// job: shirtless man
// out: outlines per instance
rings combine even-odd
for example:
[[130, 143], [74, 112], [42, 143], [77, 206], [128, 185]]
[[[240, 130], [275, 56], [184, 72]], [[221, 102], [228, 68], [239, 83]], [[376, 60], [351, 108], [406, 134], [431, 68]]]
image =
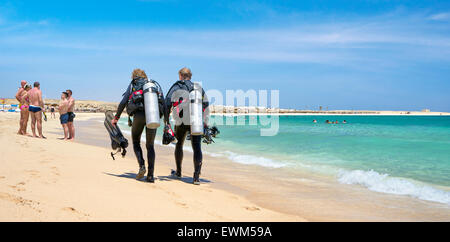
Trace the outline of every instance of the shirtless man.
[[22, 107], [23, 103], [22, 102], [22, 97], [24, 94], [24, 86], [28, 83], [24, 80], [21, 81], [21, 86], [15, 96], [15, 97], [19, 103], [19, 107], [21, 111], [21, 115], [19, 124], [20, 124], [19, 130], [17, 134], [22, 135], [26, 135], [26, 125], [25, 127], [23, 126], [27, 124], [26, 123], [24, 124], [25, 117], [28, 116], [28, 108], [27, 110], [23, 110]]
[[60, 121], [64, 131], [64, 138], [60, 138], [67, 141], [69, 137], [69, 130], [68, 126], [69, 114], [68, 115], [69, 102], [68, 98], [69, 96], [67, 92], [63, 92], [61, 96], [61, 100], [59, 106]]
[[[45, 138], [42, 133], [42, 111], [44, 107], [44, 103], [42, 97], [42, 92], [40, 89], [40, 84], [39, 82], [35, 82], [33, 86], [35, 87], [33, 89], [29, 91], [28, 95], [30, 100], [30, 104], [29, 109], [31, 118], [32, 118], [31, 122], [31, 126], [33, 134], [33, 137], [46, 139]], [[37, 127], [39, 134], [39, 136], [36, 135], [36, 125], [37, 123]]]
[[69, 103], [68, 110], [69, 120], [68, 120], [69, 138], [70, 141], [73, 141], [75, 137], [75, 129], [73, 123], [75, 117], [74, 110], [75, 104], [75, 100], [72, 96], [72, 91], [70, 90], [66, 90], [66, 92], [68, 95], [68, 99], [67, 99]]

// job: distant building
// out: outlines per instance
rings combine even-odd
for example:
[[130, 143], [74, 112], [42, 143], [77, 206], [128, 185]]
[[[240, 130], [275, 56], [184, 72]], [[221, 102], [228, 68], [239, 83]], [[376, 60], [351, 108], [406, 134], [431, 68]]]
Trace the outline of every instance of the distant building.
[[430, 112], [430, 109], [423, 109], [422, 112]]

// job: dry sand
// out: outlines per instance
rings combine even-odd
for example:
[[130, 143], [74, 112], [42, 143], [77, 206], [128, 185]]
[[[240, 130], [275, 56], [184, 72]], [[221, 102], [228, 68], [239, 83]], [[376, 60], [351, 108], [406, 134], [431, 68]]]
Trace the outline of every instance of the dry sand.
[[[275, 212], [252, 203], [243, 196], [212, 187], [208, 182], [210, 178], [205, 175], [203, 184], [199, 186], [191, 185], [189, 176], [182, 180], [173, 180], [165, 176], [170, 173], [170, 166], [161, 161], [156, 163], [156, 176], [160, 178], [153, 184], [134, 180], [137, 165], [134, 155], [130, 153], [127, 158], [113, 161], [109, 155], [110, 150], [96, 146], [57, 140], [62, 134], [58, 119], [52, 119], [44, 123], [44, 134], [48, 139], [44, 140], [16, 135], [18, 125], [19, 113], [0, 113], [0, 221], [305, 221], [302, 217]], [[78, 114], [77, 121], [91, 117], [93, 114]], [[173, 163], [171, 156], [159, 156], [158, 160], [164, 159], [168, 163]]]

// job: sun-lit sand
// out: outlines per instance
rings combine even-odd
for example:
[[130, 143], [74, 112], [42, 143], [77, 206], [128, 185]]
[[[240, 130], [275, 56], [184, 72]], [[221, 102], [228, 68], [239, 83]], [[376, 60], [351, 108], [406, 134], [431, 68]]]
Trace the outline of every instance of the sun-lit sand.
[[[61, 135], [61, 130], [57, 119], [51, 119], [44, 124], [44, 133], [48, 139], [44, 140], [16, 135], [19, 113], [0, 113], [0, 221], [305, 221], [301, 217], [275, 212], [256, 205], [239, 195], [215, 188], [206, 181], [200, 186], [190, 185], [190, 172], [186, 171], [187, 178], [181, 180], [173, 180], [166, 176], [170, 173], [170, 167], [157, 161], [155, 175], [160, 177], [155, 184], [136, 181], [134, 177], [137, 165], [131, 149], [126, 159], [119, 158], [114, 162], [109, 155], [110, 149], [58, 140]], [[77, 121], [93, 116], [89, 114], [77, 114]], [[174, 159], [170, 156], [164, 157], [159, 156], [157, 160], [166, 159]]]
[[75, 122], [78, 136], [75, 142], [61, 141], [62, 133], [58, 118], [44, 122], [44, 134], [49, 139], [45, 140], [17, 135], [19, 113], [0, 113], [0, 221], [449, 221], [450, 211], [447, 205], [423, 201], [405, 196], [377, 193], [356, 185], [339, 184], [331, 177], [324, 177], [309, 172], [293, 171], [286, 169], [271, 169], [254, 165], [238, 164], [224, 158], [204, 154], [201, 186], [191, 185], [193, 169], [191, 152], [186, 151], [183, 167], [183, 179], [174, 181], [169, 175], [174, 166], [173, 147], [156, 145], [156, 167], [155, 171], [156, 183], [152, 184], [134, 179], [138, 166], [130, 143], [125, 160], [118, 155], [115, 161], [112, 160], [108, 135], [103, 125], [104, 114], [78, 113]]

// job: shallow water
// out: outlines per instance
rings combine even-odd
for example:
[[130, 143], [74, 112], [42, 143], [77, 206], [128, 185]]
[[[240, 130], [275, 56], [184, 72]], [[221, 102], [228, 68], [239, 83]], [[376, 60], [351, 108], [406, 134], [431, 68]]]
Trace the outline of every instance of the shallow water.
[[[442, 116], [279, 116], [279, 133], [274, 136], [260, 136], [260, 129], [266, 127], [260, 124], [260, 118], [256, 116], [244, 116], [245, 124], [241, 125], [225, 125], [225, 117], [218, 117], [224, 121], [222, 125], [217, 125], [221, 132], [213, 145], [203, 145], [206, 154], [218, 157], [225, 157], [234, 162], [243, 164], [263, 166], [273, 169], [286, 168], [291, 170], [307, 171], [333, 177], [337, 182], [345, 184], [357, 184], [378, 192], [404, 195], [450, 205], [450, 117]], [[340, 124], [326, 124], [325, 120], [338, 120]], [[122, 126], [126, 126], [126, 120], [121, 120]], [[238, 120], [235, 116], [233, 124]], [[315, 118], [318, 123], [312, 123]], [[343, 124], [343, 119], [349, 123]], [[162, 129], [157, 130], [161, 133]]]

